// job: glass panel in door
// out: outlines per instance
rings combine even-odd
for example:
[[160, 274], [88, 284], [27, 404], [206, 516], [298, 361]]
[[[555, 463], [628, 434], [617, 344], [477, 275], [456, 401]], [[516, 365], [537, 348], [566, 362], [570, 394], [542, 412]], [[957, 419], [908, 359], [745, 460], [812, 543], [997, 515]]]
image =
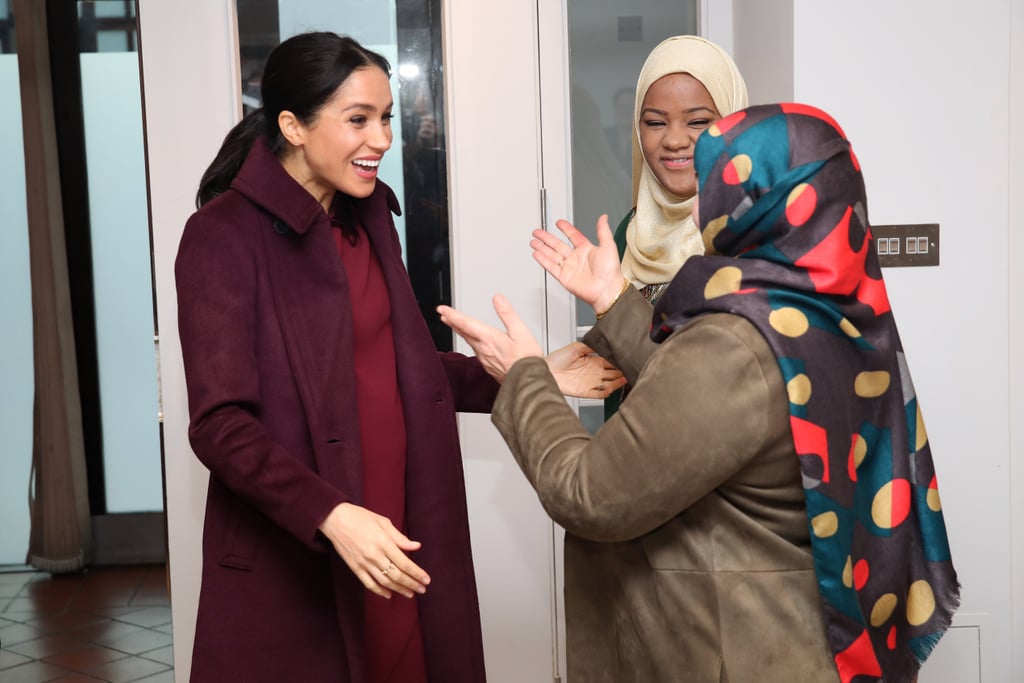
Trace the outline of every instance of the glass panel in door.
[[[596, 241], [595, 223], [601, 214], [606, 214], [613, 230], [631, 209], [631, 158], [632, 122], [635, 87], [640, 70], [649, 52], [661, 41], [671, 36], [697, 33], [697, 1], [677, 2], [662, 0], [608, 0], [598, 3], [588, 0], [568, 0], [568, 12], [572, 169], [572, 202], [574, 225]], [[603, 422], [603, 402], [583, 400], [580, 405], [580, 418], [589, 429], [596, 430]], [[594, 315], [589, 306], [577, 301], [576, 311], [577, 336], [582, 336], [594, 322]]]

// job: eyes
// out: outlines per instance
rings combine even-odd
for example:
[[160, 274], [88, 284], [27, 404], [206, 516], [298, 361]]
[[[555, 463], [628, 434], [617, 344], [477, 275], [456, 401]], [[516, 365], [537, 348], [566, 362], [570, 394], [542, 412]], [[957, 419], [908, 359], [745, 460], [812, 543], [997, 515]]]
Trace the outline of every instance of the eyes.
[[[364, 114], [355, 114], [349, 117], [348, 122], [358, 127], [364, 126], [370, 122], [371, 117]], [[386, 126], [390, 126], [390, 122], [395, 117], [391, 110], [387, 110], [380, 118], [382, 125]]]
[[[684, 120], [684, 125], [695, 130], [702, 131], [709, 127], [712, 122], [712, 118], [702, 117], [697, 118]], [[655, 118], [645, 118], [641, 120], [641, 125], [650, 129], [658, 129], [667, 126], [668, 122], [663, 119]]]

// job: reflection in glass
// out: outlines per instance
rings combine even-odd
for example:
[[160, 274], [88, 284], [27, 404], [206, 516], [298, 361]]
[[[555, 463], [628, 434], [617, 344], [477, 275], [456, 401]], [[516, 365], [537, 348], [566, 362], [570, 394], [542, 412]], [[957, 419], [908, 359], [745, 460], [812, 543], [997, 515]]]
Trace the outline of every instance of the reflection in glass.
[[392, 65], [392, 87], [395, 94], [395, 114], [402, 125], [394, 127], [394, 141], [381, 166], [380, 178], [396, 192], [403, 208], [403, 216], [395, 218], [411, 283], [438, 350], [452, 350], [452, 336], [435, 313], [436, 305], [451, 303], [447, 179], [444, 129], [442, 50], [440, 36], [440, 0], [397, 0], [393, 4], [364, 0], [335, 0], [330, 4], [309, 0], [237, 0], [243, 112], [247, 113], [261, 106], [259, 83], [267, 55], [283, 38], [302, 31], [323, 30], [348, 35], [388, 58]]
[[[606, 214], [613, 231], [631, 208], [631, 148], [635, 86], [641, 68], [650, 50], [669, 36], [696, 33], [696, 3], [692, 0], [682, 3], [666, 0], [612, 0], [598, 4], [588, 0], [568, 0], [573, 176], [573, 216], [575, 225], [592, 239], [596, 239], [595, 223], [601, 214]], [[577, 302], [577, 327], [584, 328], [594, 323], [593, 309]]]

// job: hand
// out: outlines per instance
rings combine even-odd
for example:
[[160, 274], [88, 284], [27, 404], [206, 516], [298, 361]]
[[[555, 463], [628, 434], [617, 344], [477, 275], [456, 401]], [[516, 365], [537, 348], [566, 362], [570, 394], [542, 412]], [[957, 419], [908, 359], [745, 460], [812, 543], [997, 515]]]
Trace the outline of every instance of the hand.
[[463, 338], [471, 347], [484, 368], [492, 377], [500, 383], [514, 363], [521, 358], [532, 356], [543, 356], [541, 347], [504, 296], [499, 294], [493, 298], [494, 308], [506, 329], [504, 332], [447, 306], [440, 306], [436, 309], [441, 316], [441, 320]]
[[411, 540], [396, 529], [388, 519], [365, 508], [348, 503], [343, 503], [334, 508], [319, 528], [331, 542], [335, 550], [368, 590], [384, 598], [390, 598], [393, 590], [408, 598], [413, 597], [414, 592], [424, 594], [430, 579], [426, 572], [410, 560], [405, 553], [417, 550], [422, 546], [420, 542]]
[[593, 353], [589, 347], [580, 342], [574, 342], [551, 353], [546, 356], [547, 363], [563, 394], [580, 398], [605, 398], [626, 383], [626, 379], [620, 371], [603, 358]]
[[569, 240], [572, 246], [567, 245], [551, 233], [544, 230], [534, 230], [532, 234], [534, 238], [530, 243], [534, 259], [571, 293], [599, 311], [605, 310], [622, 289], [623, 281], [617, 248], [607, 221], [607, 215], [602, 215], [597, 222], [598, 245], [594, 245], [578, 230], [565, 220], [556, 220], [556, 226]]

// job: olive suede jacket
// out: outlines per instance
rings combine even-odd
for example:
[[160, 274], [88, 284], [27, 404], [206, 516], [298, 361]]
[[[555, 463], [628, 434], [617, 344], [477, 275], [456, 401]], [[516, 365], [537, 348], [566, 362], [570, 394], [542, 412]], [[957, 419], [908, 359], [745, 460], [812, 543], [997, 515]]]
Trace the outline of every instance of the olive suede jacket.
[[510, 368], [491, 415], [549, 515], [565, 529], [565, 591], [568, 674], [573, 683], [727, 682], [732, 683], [816, 683], [839, 680], [826, 641], [813, 563], [800, 472], [789, 425], [788, 398], [776, 358], [757, 330], [745, 319], [724, 313], [699, 317], [657, 346], [648, 338], [652, 308], [635, 289], [630, 287], [583, 341], [622, 370], [633, 388], [615, 415], [592, 437], [567, 405], [542, 359], [523, 359]]

